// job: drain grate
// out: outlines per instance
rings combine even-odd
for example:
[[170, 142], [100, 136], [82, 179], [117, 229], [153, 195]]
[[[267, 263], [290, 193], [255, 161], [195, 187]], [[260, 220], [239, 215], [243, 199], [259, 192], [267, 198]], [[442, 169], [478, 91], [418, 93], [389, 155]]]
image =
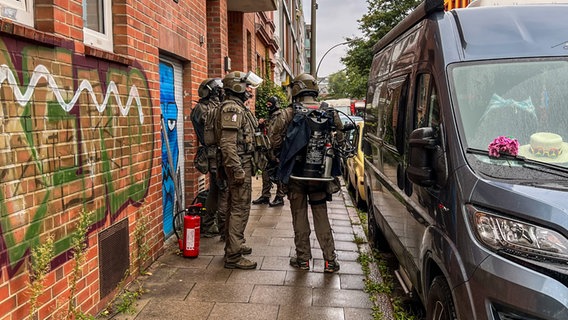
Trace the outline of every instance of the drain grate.
[[129, 267], [129, 246], [128, 223], [128, 219], [124, 219], [99, 233], [99, 262], [100, 284], [100, 293], [102, 298], [112, 292], [121, 281]]

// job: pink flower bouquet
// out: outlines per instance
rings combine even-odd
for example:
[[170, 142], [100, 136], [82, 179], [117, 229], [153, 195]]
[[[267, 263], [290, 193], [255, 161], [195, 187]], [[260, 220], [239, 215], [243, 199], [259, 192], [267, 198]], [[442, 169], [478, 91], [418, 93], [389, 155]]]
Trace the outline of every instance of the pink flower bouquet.
[[488, 146], [489, 156], [496, 157], [500, 157], [501, 154], [507, 154], [513, 156], [518, 156], [519, 144], [517, 139], [507, 137], [503, 136], [499, 136], [492, 141]]

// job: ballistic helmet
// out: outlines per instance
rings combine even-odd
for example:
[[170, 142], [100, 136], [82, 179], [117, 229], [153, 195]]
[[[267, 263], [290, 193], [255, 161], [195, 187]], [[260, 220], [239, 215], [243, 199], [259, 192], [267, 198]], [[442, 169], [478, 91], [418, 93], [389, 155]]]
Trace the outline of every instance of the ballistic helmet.
[[317, 82], [313, 76], [306, 73], [304, 73], [297, 76], [292, 82], [292, 97], [295, 98], [301, 95], [310, 95], [317, 96], [319, 93], [319, 88]]
[[208, 79], [203, 80], [198, 89], [198, 96], [201, 98], [206, 98], [212, 95], [213, 94], [218, 95], [221, 88], [223, 88], [223, 84], [220, 78], [208, 78]]
[[258, 87], [262, 82], [263, 80], [251, 71], [247, 73], [242, 72], [238, 71], [234, 71], [229, 73], [224, 77], [222, 81], [224, 89], [236, 93], [243, 93], [246, 91], [246, 87], [250, 86], [254, 88]]
[[268, 108], [269, 113], [272, 113], [278, 109], [278, 99], [276, 96], [272, 96], [267, 100], [267, 104], [270, 103], [270, 107], [269, 105]]

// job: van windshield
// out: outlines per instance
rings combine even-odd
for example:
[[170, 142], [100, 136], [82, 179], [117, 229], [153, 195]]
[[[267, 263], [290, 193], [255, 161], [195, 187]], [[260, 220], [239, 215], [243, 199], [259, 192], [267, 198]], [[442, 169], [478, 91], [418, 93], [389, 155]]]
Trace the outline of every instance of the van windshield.
[[[518, 141], [518, 156], [539, 162], [562, 167], [568, 167], [568, 60], [552, 59], [525, 60], [503, 60], [452, 65], [450, 72], [453, 100], [460, 128], [460, 138], [469, 149], [487, 150], [488, 154], [484, 157], [479, 153], [475, 155], [476, 159], [488, 163], [507, 165], [511, 163], [497, 160], [495, 156], [489, 156], [490, 144], [495, 151], [495, 146], [503, 145], [503, 141], [510, 144], [514, 138]], [[503, 153], [515, 152], [508, 146], [503, 146]]]

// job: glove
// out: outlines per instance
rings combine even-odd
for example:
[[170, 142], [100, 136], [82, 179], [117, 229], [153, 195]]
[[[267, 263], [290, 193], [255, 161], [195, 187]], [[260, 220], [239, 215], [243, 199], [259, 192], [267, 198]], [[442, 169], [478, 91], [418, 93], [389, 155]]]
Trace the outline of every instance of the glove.
[[233, 168], [233, 175], [234, 183], [237, 185], [241, 185], [244, 183], [245, 177], [245, 171], [240, 167], [237, 167]]

